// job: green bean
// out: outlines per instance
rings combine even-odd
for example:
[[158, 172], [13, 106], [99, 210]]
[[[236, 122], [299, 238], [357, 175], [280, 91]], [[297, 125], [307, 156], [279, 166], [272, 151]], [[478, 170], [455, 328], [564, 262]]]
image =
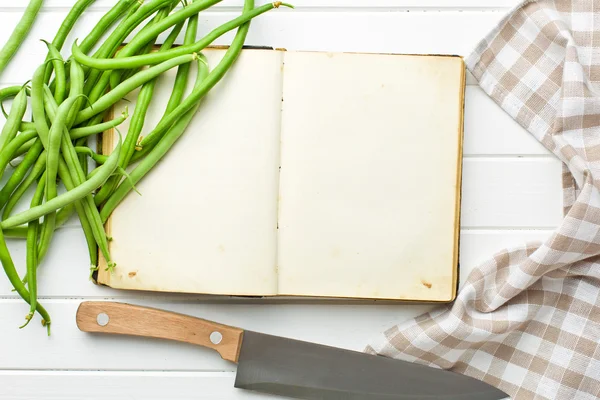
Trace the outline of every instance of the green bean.
[[[59, 52], [62, 47], [68, 35], [71, 31], [76, 22], [83, 13], [95, 0], [78, 0], [73, 6], [59, 28], [52, 42], [52, 44]], [[48, 83], [53, 70], [49, 67], [45, 72], [44, 82]], [[45, 60], [48, 61], [51, 56], [50, 53]], [[60, 101], [56, 100], [59, 104]]]
[[35, 130], [35, 124], [32, 122], [25, 121], [21, 121], [20, 125], [18, 130], [21, 132], [32, 130]]
[[[191, 64], [181, 64], [178, 68], [174, 82], [173, 89], [167, 104], [166, 109], [164, 114], [167, 115], [180, 103], [186, 89], [190, 65]], [[183, 45], [193, 44], [196, 40], [197, 29], [198, 25], [198, 16], [197, 14], [189, 18], [186, 29]], [[127, 162], [131, 159], [131, 154], [128, 154]]]
[[118, 85], [115, 89], [104, 95], [89, 107], [80, 111], [75, 120], [75, 124], [79, 124], [102, 111], [106, 110], [136, 88], [166, 71], [174, 67], [183, 63], [190, 62], [198, 56], [195, 53], [173, 58], [155, 66], [139, 72], [132, 77]]
[[80, 98], [83, 93], [84, 89], [84, 81], [85, 75], [83, 70], [80, 64], [76, 60], [71, 60], [70, 72], [71, 78], [71, 84], [69, 94], [70, 97], [77, 97], [74, 107], [72, 107], [67, 116], [66, 123], [66, 128], [71, 129], [75, 119], [77, 113], [80, 109], [82, 103], [84, 99]]
[[[57, 228], [61, 227], [72, 216], [75, 209], [73, 204], [71, 204], [65, 207], [64, 207], [57, 212], [56, 223]], [[28, 228], [23, 226], [4, 230], [5, 237], [20, 238], [27, 239], [27, 232]], [[39, 242], [37, 249], [38, 256], [37, 257], [37, 266], [39, 267], [44, 254], [46, 253], [47, 249], [42, 249]], [[22, 280], [23, 284], [27, 284], [28, 278], [27, 273]], [[45, 178], [41, 180], [45, 183]]]
[[[157, 77], [143, 84], [137, 98], [133, 118], [124, 142], [119, 163], [119, 168], [125, 168], [129, 162], [134, 151], [139, 136], [143, 127], [147, 111], [153, 95]], [[103, 203], [112, 193], [119, 183], [120, 180], [118, 176], [113, 176], [103, 185], [94, 198], [94, 201], [97, 206]], [[170, 48], [173, 44], [182, 28], [183, 23], [179, 23], [174, 28], [158, 51], [164, 51]], [[189, 65], [189, 63], [181, 65]]]
[[[0, 262], [4, 269], [6, 275], [18, 294], [28, 303], [30, 303], [30, 294], [19, 277], [8, 249], [4, 236], [3, 229], [0, 228]], [[49, 315], [43, 306], [38, 302], [36, 306], [36, 310], [42, 316], [42, 325], [47, 326], [48, 334], [50, 336], [50, 328], [51, 320]]]
[[28, 5], [20, 20], [3, 47], [0, 51], [0, 73], [5, 69], [14, 56], [29, 32], [43, 3], [43, 0], [30, 0]]
[[[86, 78], [84, 93], [89, 95], [91, 91], [94, 87], [102, 71], [92, 69], [88, 69], [85, 74]], [[128, 19], [135, 14], [142, 4], [142, 0], [136, 0], [129, 7], [128, 13], [121, 21], [113, 32], [121, 30], [128, 22]], [[105, 41], [94, 54], [93, 57], [108, 57], [112, 48], [110, 42]], [[91, 49], [91, 46], [87, 49], [80, 49], [86, 53]], [[93, 29], [96, 31], [98, 27]]]
[[27, 139], [21, 135], [30, 135], [34, 137], [27, 141], [20, 146], [12, 155], [9, 162], [13, 160], [26, 153], [33, 145], [37, 139], [37, 131], [33, 130], [23, 132], [14, 139], [17, 140], [21, 137], [21, 141]]
[[88, 147], [75, 146], [74, 149], [78, 154], [83, 154], [90, 157], [91, 158], [96, 162], [99, 164], [104, 164], [108, 158], [108, 156], [99, 154], [95, 152], [91, 149]]
[[[100, 218], [98, 209], [95, 206], [92, 194], [90, 193], [82, 199], [82, 204], [89, 220], [91, 229], [96, 242], [108, 263], [109, 268], [112, 264], [108, 248], [108, 243], [102, 222]], [[65, 161], [64, 165], [70, 173], [75, 184], [79, 185], [86, 181], [85, 173], [78, 162], [76, 153], [73, 146], [68, 137], [68, 132], [64, 131], [64, 136], [62, 144], [62, 151]]]
[[[85, 236], [90, 258], [90, 262], [93, 266], [97, 264], [97, 258], [96, 239], [92, 225], [88, 216], [89, 211], [80, 200], [75, 203], [75, 208], [78, 214]], [[59, 175], [67, 190], [71, 190], [78, 184], [74, 181], [77, 177], [72, 178], [66, 165], [61, 158], [59, 165]], [[41, 85], [46, 93], [44, 97], [44, 106], [48, 106], [48, 115], [51, 120], [53, 120], [55, 116], [57, 106], [53, 101], [52, 95], [49, 90], [45, 85]], [[41, 249], [39, 254], [43, 255], [45, 249]], [[2, 193], [0, 190], [0, 196]]]
[[28, 95], [30, 94], [30, 90], [24, 85], [18, 85], [14, 86], [11, 86], [0, 89], [0, 107], [6, 118], [8, 114], [4, 111], [3, 102], [6, 99], [15, 97], [23, 88], [25, 86]]
[[119, 125], [123, 122], [128, 118], [128, 112], [127, 107], [119, 117], [106, 122], [89, 126], [78, 128], [72, 129], [70, 132], [70, 136], [72, 140], [83, 138], [93, 135], [102, 133]]
[[36, 130], [44, 147], [47, 148], [48, 142], [49, 128], [46, 119], [44, 103], [44, 76], [46, 63], [43, 63], [38, 67], [34, 73], [32, 81], [31, 98], [31, 104], [32, 114]]
[[14, 86], [5, 87], [1, 89], [0, 90], [0, 102], [8, 98], [10, 98], [14, 97], [20, 92], [23, 87], [22, 85], [16, 85]]
[[[113, 90], [120, 82], [129, 78], [139, 71], [136, 72], [136, 69], [131, 69], [122, 74], [118, 71], [104, 71], [101, 76], [96, 86], [90, 94], [90, 100], [95, 101], [101, 97], [109, 86], [109, 80], [110, 82], [110, 86]], [[161, 47], [161, 50], [167, 49], [171, 47], [180, 31], [181, 26], [176, 26], [169, 35]], [[155, 21], [159, 21], [164, 17], [164, 13], [169, 13], [171, 8], [167, 9], [166, 8], [161, 10], [151, 22]], [[154, 40], [152, 40], [141, 53], [147, 53], [151, 51], [154, 46]], [[143, 34], [144, 30], [142, 30], [139, 34]], [[124, 49], [122, 49], [117, 55], [121, 53]], [[133, 74], [129, 76], [128, 71]], [[145, 28], [152, 25], [148, 24]]]
[[[119, 71], [104, 71], [98, 84], [98, 89], [102, 91], [106, 88], [108, 79], [110, 79], [110, 87], [113, 88], [117, 86], [120, 82], [129, 78], [139, 71], [139, 69], [132, 69], [126, 71], [121, 75]], [[184, 22], [183, 21], [175, 25], [161, 46], [159, 51], [163, 51], [172, 47], [183, 26]], [[155, 38], [149, 41], [146, 46], [139, 54], [147, 54], [154, 48], [155, 42]], [[166, 15], [158, 15], [153, 21], [156, 23], [166, 16], [171, 10], [163, 9], [166, 13]], [[90, 95], [93, 98], [98, 98], [95, 92]], [[144, 34], [144, 30], [137, 34], [140, 35]], [[145, 28], [151, 27], [153, 25], [147, 25]], [[122, 49], [117, 55], [121, 54]]]
[[0, 153], [0, 177], [2, 177], [6, 168], [8, 164], [11, 160], [14, 153], [26, 142], [38, 136], [36, 131], [30, 131], [30, 132], [26, 132], [19, 135], [6, 146], [4, 148]]
[[163, 32], [170, 28], [194, 16], [197, 16], [198, 13], [222, 1], [223, 0], [202, 0], [200, 1], [196, 1], [184, 7], [180, 10], [150, 26], [149, 28], [142, 31], [131, 40], [128, 44], [123, 47], [115, 57], [116, 58], [124, 58], [133, 55], [148, 43], [154, 40]]
[[144, 124], [146, 116], [153, 94], [154, 86], [144, 86], [140, 91], [136, 100], [136, 105], [125, 141], [124, 140], [123, 152], [123, 156], [120, 162], [120, 166], [126, 166], [134, 153], [136, 145]]
[[[25, 287], [20, 279], [9, 251], [4, 238], [4, 232], [0, 227], [0, 261], [8, 279], [20, 296], [28, 303], [31, 301], [29, 292]], [[48, 335], [50, 335], [50, 316], [44, 307], [38, 302], [35, 308], [42, 318], [42, 325], [47, 327], [48, 331]]]
[[0, 151], [6, 147], [7, 145], [17, 134], [19, 126], [27, 108], [27, 97], [25, 89], [24, 87], [16, 96], [13, 101], [9, 115], [5, 124], [0, 134]]
[[36, 141], [36, 142], [25, 156], [23, 160], [13, 172], [8, 180], [0, 191], [0, 209], [4, 206], [12, 193], [18, 185], [24, 178], [27, 172], [33, 166], [43, 149], [41, 141]]
[[19, 185], [12, 194], [5, 206], [2, 215], [2, 220], [7, 219], [10, 215], [12, 211], [24, 194], [29, 188], [42, 174], [46, 168], [46, 153], [47, 152], [43, 151], [33, 166], [29, 174]]
[[73, 44], [72, 49], [72, 55], [77, 61], [86, 66], [100, 70], [131, 69], [141, 67], [147, 65], [153, 65], [178, 56], [203, 50], [215, 40], [229, 31], [236, 28], [261, 14], [280, 6], [293, 7], [287, 3], [275, 2], [269, 3], [244, 13], [240, 16], [216, 28], [202, 39], [191, 45], [185, 45], [163, 52], [156, 52], [142, 55], [126, 57], [116, 57], [111, 59], [103, 58], [94, 58], [86, 55], [78, 48], [76, 40]]
[[[26, 242], [26, 257], [27, 283], [30, 295], [30, 312], [26, 318], [27, 321], [25, 325], [33, 318], [37, 307], [37, 268], [38, 262], [37, 239], [38, 234], [39, 220], [33, 220], [29, 222], [28, 226]], [[44, 193], [44, 178], [38, 183], [36, 191], [31, 202], [31, 208], [41, 204]]]
[[178, 2], [173, 0], [151, 0], [147, 3], [145, 3], [139, 7], [135, 13], [127, 18], [123, 24], [117, 27], [106, 40], [104, 44], [105, 48], [102, 52], [97, 51], [94, 56], [97, 57], [104, 57], [113, 55], [117, 48], [122, 44], [125, 39], [139, 23], [155, 12], [169, 5]]
[[[113, 195], [109, 197], [101, 211], [100, 215], [104, 223], [106, 221], [114, 209], [125, 197], [139, 180], [143, 178], [166, 153], [184, 132], [196, 113], [201, 103], [197, 102], [193, 107], [180, 117], [174, 125], [169, 130], [165, 136], [152, 150], [148, 156], [141, 161], [133, 170], [130, 174], [130, 179], [122, 182], [117, 188]], [[207, 62], [198, 62], [198, 73], [195, 88], [201, 87], [204, 80], [209, 76]], [[239, 32], [234, 41], [235, 47], [232, 46], [232, 52], [239, 52], [244, 42], [246, 29], [240, 28], [241, 34]], [[252, 0], [247, 0], [247, 2], [252, 2]]]
[[[49, 68], [51, 64], [54, 68], [55, 74], [55, 83], [54, 98], [59, 105], [64, 100], [66, 92], [66, 78], [64, 62], [60, 53], [58, 49], [52, 44], [44, 40], [42, 40], [46, 45], [48, 49], [48, 53], [47, 60], [52, 60], [52, 63], [48, 63], [45, 75], [47, 75], [47, 71], [52, 70]], [[44, 79], [45, 83], [48, 79]]]
[[216, 85], [222, 78], [240, 54], [244, 41], [238, 38], [240, 34], [248, 31], [249, 22], [240, 27], [231, 46], [215, 68], [199, 86], [195, 87], [189, 95], [170, 113], [162, 118], [156, 126], [139, 144], [141, 149], [134, 154], [131, 161], [134, 162], [149, 152], [154, 145], [161, 139], [164, 134], [177, 120], [182, 115], [188, 111]]
[[[58, 107], [53, 101], [51, 94], [46, 89], [47, 95], [46, 95], [48, 115], [53, 122], [53, 130], [56, 125], [59, 130], [64, 136], [61, 142], [61, 148], [64, 161], [61, 158], [59, 165], [59, 173], [61, 177], [69, 176], [75, 185], [81, 185], [85, 180], [86, 176], [81, 166], [77, 160], [77, 155], [73, 148], [68, 132], [63, 121], [68, 113], [68, 109], [73, 105], [68, 105], [68, 100], [63, 103], [67, 108]], [[91, 193], [83, 197], [81, 202], [82, 208], [88, 220], [91, 231], [95, 241], [107, 260], [110, 268], [112, 264], [110, 257], [106, 235], [101, 222], [98, 210], [95, 206]], [[68, 98], [74, 103], [77, 98]], [[48, 248], [47, 244], [42, 248]]]
[[87, 53], [110, 28], [117, 20], [122, 15], [134, 4], [141, 5], [137, 0], [119, 0], [99, 21], [93, 29], [84, 39], [81, 44], [81, 50]]
[[[110, 86], [112, 88], [116, 87], [122, 80], [125, 80], [137, 72], [134, 68], [133, 70], [123, 71], [123, 75], [120, 71], [112, 71], [114, 72], [105, 71], [100, 80], [100, 84], [104, 84], [107, 75], [109, 76]], [[174, 7], [174, 4], [171, 4], [160, 10], [150, 22], [144, 26], [138, 34], [134, 38], [142, 35], [154, 25], [166, 17], [167, 17]], [[133, 54], [145, 54], [151, 52], [155, 43], [155, 38], [146, 43], [141, 50], [139, 49]], [[119, 50], [119, 52], [115, 55], [118, 56], [125, 48]]]
[[[57, 196], [57, 186], [56, 182], [58, 174], [58, 167], [60, 159], [60, 150], [63, 136], [63, 132], [66, 128], [66, 124], [68, 113], [78, 99], [78, 96], [68, 98], [59, 106], [50, 130], [49, 135], [48, 147], [46, 151], [46, 170], [45, 174], [46, 180], [46, 202], [48, 202]], [[48, 247], [52, 239], [55, 228], [56, 213], [52, 212], [45, 216], [41, 230], [40, 244], [40, 248]], [[67, 140], [70, 144], [70, 140], [67, 136]]]
[[31, 148], [37, 139], [37, 131], [36, 133], [36, 138], [30, 140], [22, 145], [18, 150], [12, 154], [11, 161], [12, 161], [24, 154]]
[[9, 238], [20, 239], [26, 239], [27, 235], [27, 227], [25, 226], [23, 227], [18, 227], [5, 230], [4, 229], [4, 233], [5, 237]]
[[[87, 246], [90, 259], [90, 266], [96, 266], [98, 262], [98, 256], [95, 238], [92, 229], [91, 224], [85, 212], [84, 207], [81, 201], [77, 201], [73, 204], [78, 215], [86, 241]], [[67, 170], [63, 161], [59, 165], [59, 175], [63, 183], [68, 191], [72, 191], [76, 187]], [[39, 252], [42, 258], [45, 253], [45, 249], [40, 249]], [[57, 224], [60, 224], [60, 211], [57, 216]], [[71, 204], [63, 208], [71, 207]]]
[[115, 148], [107, 160], [105, 164], [102, 165], [101, 170], [90, 179], [70, 190], [50, 200], [39, 206], [34, 207], [8, 218], [0, 223], [0, 228], [3, 229], [11, 228], [23, 224], [57, 210], [86, 196], [91, 193], [103, 183], [113, 172], [117, 168], [119, 154], [121, 150], [121, 140], [119, 139]]

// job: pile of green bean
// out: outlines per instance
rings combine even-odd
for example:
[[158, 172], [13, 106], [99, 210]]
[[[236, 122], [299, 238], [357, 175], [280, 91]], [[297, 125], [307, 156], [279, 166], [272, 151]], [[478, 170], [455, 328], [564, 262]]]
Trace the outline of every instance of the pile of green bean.
[[[38, 300], [36, 271], [47, 253], [56, 230], [75, 213], [79, 218], [87, 243], [92, 271], [97, 268], [99, 253], [104, 257], [110, 270], [116, 266], [110, 255], [104, 225], [111, 213], [168, 151], [184, 132], [194, 117], [204, 96], [222, 79], [240, 54], [252, 19], [272, 9], [290, 4], [276, 2], [254, 7], [254, 0], [245, 0], [243, 10], [239, 16], [225, 23], [198, 40], [198, 14], [222, 0], [198, 0], [178, 6], [179, 0], [119, 0], [81, 41], [74, 41], [69, 57], [63, 58], [61, 51], [67, 37], [81, 16], [94, 0], [78, 0], [62, 23], [52, 42], [46, 42], [47, 56], [35, 71], [31, 80], [22, 85], [0, 89], [0, 102], [12, 98], [12, 105], [0, 134], [0, 178], [8, 169], [12, 172], [0, 191], [0, 262], [14, 289], [30, 305], [24, 326], [38, 313], [50, 333], [50, 316]], [[128, 130], [109, 155], [99, 154], [89, 147], [88, 139], [109, 129], [116, 128], [129, 116], [127, 111], [115, 118], [106, 121], [112, 107], [136, 88], [140, 88]], [[140, 137], [158, 76], [177, 67], [176, 77], [162, 118], [146, 137]], [[0, 73], [5, 68], [27, 35], [42, 4], [42, 0], [33, 0], [0, 54]], [[222, 59], [211, 70], [202, 51], [222, 35], [235, 29], [237, 33]], [[20, 277], [5, 242], [7, 237], [23, 239], [26, 245], [26, 274]], [[26, 211], [12, 212], [29, 190], [35, 191]], [[193, 89], [186, 95], [191, 63], [198, 64]], [[156, 43], [159, 36], [169, 30], [168, 36], [159, 47]], [[174, 44], [185, 26], [183, 44]], [[27, 109], [31, 109], [31, 121], [25, 121]], [[95, 169], [88, 171], [90, 163]]]

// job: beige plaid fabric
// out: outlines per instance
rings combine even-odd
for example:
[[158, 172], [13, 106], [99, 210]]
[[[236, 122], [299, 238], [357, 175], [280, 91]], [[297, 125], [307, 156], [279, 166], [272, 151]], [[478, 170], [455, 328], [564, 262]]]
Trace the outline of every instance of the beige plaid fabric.
[[450, 369], [485, 381], [501, 389], [515, 399], [600, 399], [600, 1], [584, 0], [528, 1], [513, 9], [467, 59], [467, 66], [478, 80], [481, 87], [509, 114], [563, 161], [564, 221], [545, 243], [532, 243], [502, 251], [494, 255], [471, 273], [453, 304], [389, 329], [366, 348], [367, 352]]

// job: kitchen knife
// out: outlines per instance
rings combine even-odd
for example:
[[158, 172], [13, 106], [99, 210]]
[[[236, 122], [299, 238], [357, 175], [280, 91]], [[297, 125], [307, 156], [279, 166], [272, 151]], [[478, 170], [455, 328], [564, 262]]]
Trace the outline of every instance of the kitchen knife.
[[82, 302], [78, 308], [76, 318], [77, 325], [81, 331], [140, 336], [181, 341], [214, 349], [226, 360], [238, 364], [234, 387], [300, 399], [321, 400], [401, 400], [407, 399], [490, 400], [508, 398], [505, 393], [488, 384], [473, 378], [441, 369], [389, 358], [244, 330], [189, 316], [156, 309], [114, 302]]

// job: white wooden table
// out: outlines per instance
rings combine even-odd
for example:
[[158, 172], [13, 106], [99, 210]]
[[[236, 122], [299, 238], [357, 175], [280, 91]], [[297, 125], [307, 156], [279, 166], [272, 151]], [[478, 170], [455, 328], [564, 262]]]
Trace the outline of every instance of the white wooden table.
[[[190, 314], [254, 330], [358, 350], [380, 331], [432, 308], [425, 305], [385, 305], [376, 303], [354, 304], [339, 302], [283, 302], [256, 300], [224, 299], [217, 300], [194, 296], [123, 292], [95, 286], [88, 280], [88, 264], [85, 244], [80, 228], [74, 223], [61, 229], [40, 272], [40, 294], [53, 319], [52, 336], [47, 338], [38, 320], [26, 329], [17, 329], [28, 309], [12, 292], [4, 276], [0, 274], [0, 399], [255, 399], [272, 397], [233, 389], [235, 366], [222, 361], [215, 352], [182, 344], [123, 337], [93, 337], [78, 330], [74, 319], [76, 308], [82, 300], [109, 299], [153, 306]], [[559, 162], [487, 97], [470, 76], [466, 93], [466, 103], [461, 252], [462, 280], [476, 264], [504, 246], [547, 237], [561, 220], [561, 168]], [[253, 21], [247, 43], [305, 50], [468, 54], [473, 47], [517, 1], [513, 0], [491, 0], [482, 5], [478, 0], [295, 0], [296, 11], [278, 10]], [[47, 0], [38, 21], [19, 55], [1, 77], [2, 86], [26, 82], [45, 55], [45, 47], [38, 38], [51, 39], [74, 0]], [[242, 0], [225, 0], [221, 5], [200, 15], [201, 32], [239, 14]], [[0, 37], [7, 37], [25, 7], [27, 0], [0, 0]], [[115, 0], [97, 0], [65, 45], [67, 49], [74, 38], [83, 36]], [[20, 265], [24, 264], [24, 250], [15, 244], [13, 252]], [[228, 35], [220, 44], [231, 41]]]

